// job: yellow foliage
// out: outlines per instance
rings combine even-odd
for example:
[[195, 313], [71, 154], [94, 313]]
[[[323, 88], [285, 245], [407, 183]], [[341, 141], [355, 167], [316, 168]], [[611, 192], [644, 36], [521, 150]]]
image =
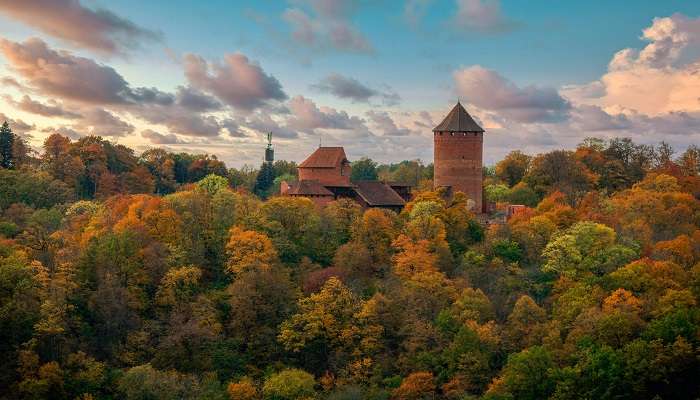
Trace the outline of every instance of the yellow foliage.
[[243, 230], [242, 228], [235, 226], [230, 230], [230, 238], [226, 246], [228, 257], [226, 271], [232, 274], [239, 274], [247, 271], [259, 269], [268, 269], [274, 264], [277, 259], [277, 253], [270, 239], [264, 234], [254, 231]]

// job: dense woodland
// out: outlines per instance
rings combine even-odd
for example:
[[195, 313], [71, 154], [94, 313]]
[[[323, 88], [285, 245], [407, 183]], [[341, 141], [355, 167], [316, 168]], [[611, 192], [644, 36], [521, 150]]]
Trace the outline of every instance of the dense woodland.
[[646, 146], [624, 139], [587, 139], [572, 151], [560, 150], [534, 156], [514, 152], [485, 172], [485, 193], [490, 202], [525, 204], [532, 208], [506, 222], [482, 225], [469, 210], [468, 201], [460, 192], [450, 199], [429, 189], [433, 168], [414, 161], [382, 166], [366, 158], [354, 163], [353, 178], [394, 180], [415, 183], [414, 197], [400, 214], [378, 209], [363, 210], [350, 200], [338, 200], [319, 210], [308, 199], [273, 196], [280, 179], [294, 179], [295, 164], [281, 161], [255, 168], [230, 169], [214, 157], [152, 149], [138, 155], [129, 148], [93, 136], [74, 141], [54, 133], [36, 153], [5, 124], [0, 131], [0, 363], [0, 399], [336, 399], [688, 399], [700, 397], [700, 149], [695, 146], [676, 152], [667, 145]]

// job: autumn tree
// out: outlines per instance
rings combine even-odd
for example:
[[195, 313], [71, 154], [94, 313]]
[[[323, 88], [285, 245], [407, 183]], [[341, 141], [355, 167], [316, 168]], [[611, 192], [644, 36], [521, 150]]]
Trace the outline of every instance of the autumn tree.
[[265, 270], [271, 268], [277, 258], [277, 254], [270, 239], [266, 235], [253, 231], [246, 231], [238, 227], [233, 227], [230, 231], [230, 238], [226, 246], [228, 257], [226, 271], [232, 274], [240, 274], [247, 271], [256, 270]]
[[271, 375], [265, 382], [263, 386], [263, 397], [267, 400], [301, 400], [315, 397], [315, 379], [312, 375], [302, 370], [296, 369], [286, 369], [278, 373]]
[[230, 382], [227, 387], [227, 392], [231, 400], [258, 400], [259, 396], [258, 391], [253, 382], [250, 378], [246, 377], [236, 382]]
[[576, 204], [586, 192], [592, 188], [595, 182], [596, 178], [586, 167], [586, 166], [575, 158], [573, 152], [560, 150], [539, 155], [533, 159], [529, 170], [524, 179], [525, 183], [534, 190], [541, 197], [555, 189], [565, 193], [572, 204]]
[[504, 182], [510, 187], [512, 187], [521, 181], [528, 171], [531, 161], [531, 157], [517, 150], [511, 152], [502, 160], [497, 163], [495, 170], [496, 176]]
[[391, 397], [400, 400], [429, 400], [436, 399], [437, 397], [433, 374], [429, 372], [415, 372], [404, 379], [399, 387], [394, 390]]

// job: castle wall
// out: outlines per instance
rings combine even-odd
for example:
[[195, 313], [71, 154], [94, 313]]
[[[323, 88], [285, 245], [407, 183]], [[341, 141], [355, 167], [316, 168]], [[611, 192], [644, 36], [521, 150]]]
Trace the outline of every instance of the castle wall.
[[482, 196], [483, 174], [482, 169], [483, 161], [482, 157], [483, 151], [483, 133], [473, 132], [434, 132], [434, 184], [435, 188], [446, 186], [451, 187], [453, 192], [461, 191], [475, 202], [474, 212], [482, 213]]
[[336, 186], [350, 186], [350, 167], [346, 165], [347, 166], [332, 168], [298, 168], [299, 180], [317, 180], [321, 185]]

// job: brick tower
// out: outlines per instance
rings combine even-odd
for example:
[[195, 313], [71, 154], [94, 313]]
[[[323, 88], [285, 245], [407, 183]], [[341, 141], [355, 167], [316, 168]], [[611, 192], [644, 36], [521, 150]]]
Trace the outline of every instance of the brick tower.
[[459, 101], [441, 123], [433, 129], [434, 135], [434, 188], [447, 187], [453, 193], [460, 191], [464, 193], [475, 202], [474, 211], [478, 213], [482, 213], [482, 184], [483, 180], [482, 169], [483, 137], [484, 130], [475, 122]]

